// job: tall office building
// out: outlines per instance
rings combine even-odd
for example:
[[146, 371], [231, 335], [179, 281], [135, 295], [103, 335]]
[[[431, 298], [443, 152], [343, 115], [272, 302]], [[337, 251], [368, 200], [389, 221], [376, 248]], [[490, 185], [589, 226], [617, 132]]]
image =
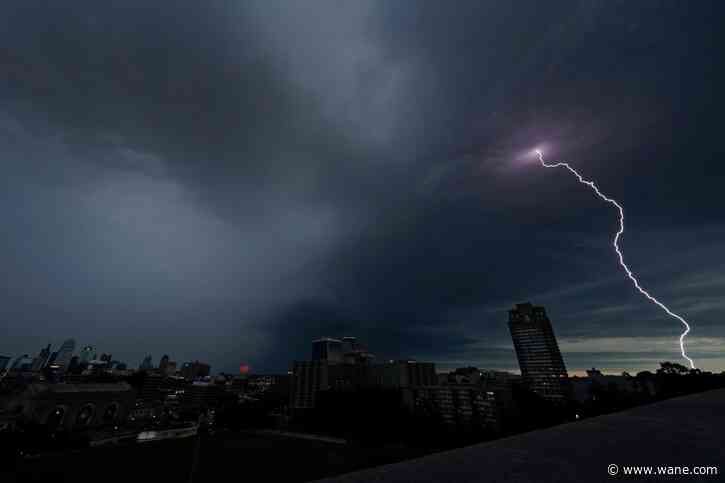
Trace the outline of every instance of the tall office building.
[[57, 352], [54, 363], [60, 369], [63, 371], [67, 368], [73, 355], [75, 348], [76, 343], [74, 339], [65, 340]]
[[530, 389], [546, 399], [554, 401], [563, 401], [567, 399], [569, 394], [569, 386], [568, 375], [553, 330], [551, 323], [543, 307], [534, 306], [530, 303], [516, 304], [514, 309], [509, 311], [509, 326], [523, 379]]
[[329, 363], [325, 360], [314, 360], [312, 361], [295, 361], [293, 366], [292, 373], [291, 408], [295, 410], [306, 409], [310, 409], [315, 407], [318, 391], [329, 389]]
[[97, 366], [103, 369], [110, 369], [112, 366], [113, 359], [112, 358], [112, 354], [102, 353], [99, 359], [97, 360], [101, 363]]
[[51, 346], [49, 343], [46, 348], [42, 349], [38, 355], [34, 360], [32, 364], [31, 371], [36, 372], [40, 371], [44, 368], [48, 361], [50, 357], [51, 353]]
[[22, 355], [17, 357], [14, 361], [11, 366], [11, 370], [19, 371], [22, 372], [31, 370], [32, 364], [34, 359], [27, 354]]
[[8, 366], [11, 359], [11, 357], [7, 356], [0, 356], [0, 371], [1, 371], [5, 370]]
[[170, 359], [168, 355], [164, 355], [161, 359], [159, 365], [159, 372], [164, 373], [166, 373], [169, 363]]
[[144, 371], [149, 371], [153, 369], [152, 356], [148, 354], [143, 360], [139, 367], [139, 370]]
[[82, 368], [80, 365], [80, 361], [79, 356], [73, 356], [65, 368], [66, 373], [76, 374], [80, 374]]
[[173, 361], [169, 361], [166, 366], [164, 374], [168, 375], [174, 375], [177, 371], [177, 362]]
[[82, 348], [80, 352], [79, 359], [80, 364], [86, 364], [93, 360], [95, 360], [97, 355], [95, 348], [89, 345]]
[[326, 337], [313, 341], [312, 346], [312, 361], [326, 361], [331, 364], [342, 363], [344, 359], [343, 346], [343, 342], [340, 340]]

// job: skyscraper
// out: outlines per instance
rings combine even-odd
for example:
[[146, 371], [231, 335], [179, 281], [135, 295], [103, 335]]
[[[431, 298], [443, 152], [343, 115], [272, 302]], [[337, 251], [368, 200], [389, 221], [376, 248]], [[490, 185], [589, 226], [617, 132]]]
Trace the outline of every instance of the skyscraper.
[[168, 355], [164, 355], [161, 359], [159, 365], [159, 372], [164, 373], [166, 373], [168, 364], [169, 364], [170, 359]]
[[166, 366], [165, 370], [165, 374], [168, 375], [174, 375], [177, 371], [177, 362], [173, 361], [169, 361]]
[[27, 354], [22, 355], [17, 357], [11, 366], [11, 370], [22, 371], [27, 371], [31, 370], [32, 364], [34, 359]]
[[45, 366], [50, 358], [51, 352], [50, 350], [51, 346], [49, 343], [46, 348], [42, 349], [39, 354], [34, 360], [30, 371], [36, 372], [41, 371]]
[[95, 359], [97, 354], [95, 348], [89, 345], [82, 348], [80, 352], [79, 361], [80, 363], [85, 364]]
[[67, 373], [76, 374], [80, 374], [82, 370], [82, 368], [80, 365], [80, 361], [79, 356], [73, 356], [65, 368], [65, 372]]
[[153, 369], [152, 356], [148, 354], [143, 360], [139, 367], [139, 370], [144, 371], [148, 371], [152, 369]]
[[11, 357], [7, 356], [0, 356], [0, 371], [2, 371], [6, 369], [9, 364]]
[[295, 361], [293, 366], [292, 373], [291, 408], [294, 410], [301, 410], [315, 408], [317, 396], [318, 391], [328, 389], [329, 387], [329, 366], [328, 361], [321, 359], [310, 361]]
[[107, 369], [111, 367], [112, 359], [112, 354], [108, 354], [104, 353], [100, 356], [101, 367], [105, 369]]
[[563, 401], [568, 397], [569, 391], [568, 375], [553, 330], [551, 323], [543, 307], [534, 306], [530, 303], [516, 304], [514, 309], [509, 311], [509, 326], [523, 379], [530, 389], [545, 398], [554, 401]]
[[74, 339], [65, 340], [57, 352], [57, 354], [54, 363], [62, 372], [66, 369], [69, 364], [73, 354], [76, 344]]

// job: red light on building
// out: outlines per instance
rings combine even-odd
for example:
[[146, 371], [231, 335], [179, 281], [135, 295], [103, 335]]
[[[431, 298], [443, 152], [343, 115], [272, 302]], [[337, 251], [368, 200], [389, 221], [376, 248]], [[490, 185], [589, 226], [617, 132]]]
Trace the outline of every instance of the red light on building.
[[250, 366], [248, 365], [243, 364], [241, 365], [240, 366], [239, 371], [241, 375], [245, 375], [249, 374], [250, 370]]

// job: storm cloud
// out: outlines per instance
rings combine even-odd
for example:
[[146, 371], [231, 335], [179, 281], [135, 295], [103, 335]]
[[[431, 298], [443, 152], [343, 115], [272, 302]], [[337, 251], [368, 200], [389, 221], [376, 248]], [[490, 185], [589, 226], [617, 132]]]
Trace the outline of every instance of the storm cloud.
[[174, 1], [105, 3], [81, 0], [67, 4], [10, 0], [0, 8], [0, 140], [3, 292], [0, 296], [1, 353], [37, 352], [41, 346], [70, 336], [135, 365], [146, 355], [207, 360], [218, 370], [233, 370], [242, 360], [258, 371], [285, 371], [291, 360], [308, 357], [310, 339], [324, 335], [357, 335], [380, 357], [414, 357], [436, 361], [442, 368], [465, 364], [507, 369], [517, 367], [506, 328], [508, 306], [526, 299], [547, 306], [571, 370], [595, 365], [614, 370], [651, 368], [660, 360], [677, 358], [679, 326], [636, 295], [618, 269], [610, 247], [616, 214], [568, 177], [521, 161], [535, 145], [547, 144], [547, 155], [572, 162], [627, 208], [626, 257], [645, 285], [693, 321], [691, 354], [703, 368], [722, 368], [723, 260], [722, 144], [718, 130], [723, 104], [722, 32], [713, 20], [723, 13], [717, 1], [683, 5], [655, 2], [462, 2], [406, 1], [218, 2]]

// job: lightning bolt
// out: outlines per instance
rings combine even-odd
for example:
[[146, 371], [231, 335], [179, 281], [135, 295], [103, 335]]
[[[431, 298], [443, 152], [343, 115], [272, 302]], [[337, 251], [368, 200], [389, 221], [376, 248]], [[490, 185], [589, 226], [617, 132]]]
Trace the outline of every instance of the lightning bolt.
[[618, 256], [620, 265], [624, 270], [636, 289], [645, 297], [664, 311], [670, 316], [681, 322], [685, 329], [679, 338], [680, 349], [682, 355], [689, 363], [691, 368], [695, 368], [694, 362], [686, 353], [684, 340], [691, 329], [687, 321], [682, 317], [675, 313], [640, 286], [639, 282], [624, 261], [623, 255], [619, 245], [619, 241], [624, 231], [624, 211], [621, 205], [615, 200], [604, 195], [593, 182], [585, 179], [573, 168], [568, 163], [562, 162], [557, 162], [553, 164], [549, 164], [544, 160], [542, 152], [537, 149], [536, 153], [542, 166], [548, 168], [565, 168], [573, 174], [577, 178], [579, 182], [590, 187], [595, 192], [598, 197], [617, 208], [619, 215], [619, 229], [613, 239], [613, 246]]

